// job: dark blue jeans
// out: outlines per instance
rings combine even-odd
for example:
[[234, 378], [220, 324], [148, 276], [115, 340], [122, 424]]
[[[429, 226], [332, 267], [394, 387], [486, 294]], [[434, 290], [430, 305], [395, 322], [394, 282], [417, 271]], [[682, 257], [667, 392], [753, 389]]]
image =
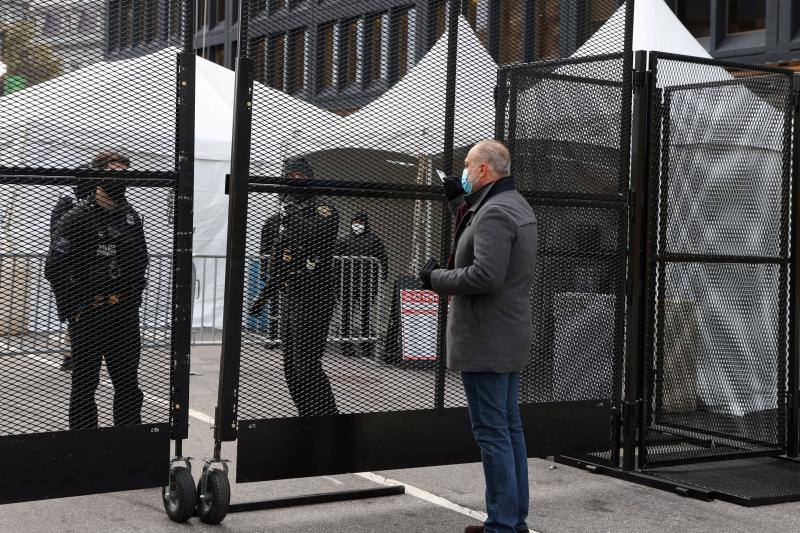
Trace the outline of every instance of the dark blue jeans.
[[511, 532], [528, 529], [526, 523], [529, 506], [529, 497], [527, 456], [519, 406], [519, 373], [482, 373], [462, 372], [462, 378], [467, 398], [474, 437], [481, 450], [486, 488], [485, 496], [488, 517], [484, 525], [485, 533]]

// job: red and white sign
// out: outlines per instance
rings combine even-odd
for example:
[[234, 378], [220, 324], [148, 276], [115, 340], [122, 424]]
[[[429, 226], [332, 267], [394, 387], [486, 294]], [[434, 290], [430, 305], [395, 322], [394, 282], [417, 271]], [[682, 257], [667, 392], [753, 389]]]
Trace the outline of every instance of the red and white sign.
[[402, 361], [435, 361], [437, 357], [437, 335], [439, 296], [431, 291], [412, 289], [400, 289], [400, 303], [402, 351]]

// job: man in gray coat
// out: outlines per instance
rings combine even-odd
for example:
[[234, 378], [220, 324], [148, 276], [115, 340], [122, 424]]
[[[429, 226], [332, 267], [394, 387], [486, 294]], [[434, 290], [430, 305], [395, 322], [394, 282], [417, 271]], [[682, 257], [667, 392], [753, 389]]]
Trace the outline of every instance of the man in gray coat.
[[445, 190], [456, 217], [457, 229], [448, 268], [440, 269], [431, 261], [420, 274], [423, 286], [445, 296], [451, 296], [447, 326], [447, 367], [461, 372], [469, 409], [473, 433], [482, 453], [486, 487], [487, 520], [483, 526], [467, 526], [465, 533], [527, 531], [526, 519], [529, 501], [527, 457], [519, 407], [519, 375], [527, 363], [530, 351], [532, 318], [529, 294], [533, 280], [537, 246], [537, 222], [531, 206], [516, 190], [510, 171], [510, 153], [500, 141], [486, 140], [478, 143], [469, 151], [461, 181], [466, 196], [458, 194], [457, 177], [445, 180]]

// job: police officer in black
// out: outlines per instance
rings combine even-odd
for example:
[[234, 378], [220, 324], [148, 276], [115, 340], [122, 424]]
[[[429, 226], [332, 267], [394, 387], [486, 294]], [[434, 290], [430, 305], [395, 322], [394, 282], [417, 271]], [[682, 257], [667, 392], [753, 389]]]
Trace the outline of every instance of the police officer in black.
[[[269, 268], [270, 258], [277, 239], [279, 234], [281, 219], [281, 213], [269, 216], [261, 228], [259, 254], [260, 265], [259, 272], [259, 278], [263, 284], [267, 284], [269, 277]], [[253, 316], [260, 315], [264, 306], [268, 307], [267, 321], [267, 332], [270, 339], [274, 341], [278, 338], [280, 324], [279, 321], [280, 316], [278, 303], [280, 295], [277, 286], [273, 286], [273, 290], [268, 293], [265, 291], [260, 295], [261, 303], [255, 302], [253, 309], [259, 309], [258, 313]]]
[[[371, 356], [374, 352], [374, 343], [371, 339], [371, 311], [380, 283], [384, 283], [387, 278], [388, 262], [385, 247], [382, 241], [370, 228], [368, 214], [364, 211], [360, 211], [351, 220], [351, 232], [340, 240], [337, 245], [337, 256], [341, 256], [338, 262], [342, 299], [341, 335], [347, 339], [353, 337], [352, 324], [357, 309], [360, 313], [361, 322], [360, 327], [361, 344], [364, 349], [362, 355]], [[343, 355], [354, 356], [355, 350], [352, 341], [346, 341], [343, 345]]]
[[[125, 185], [115, 171], [103, 177], [116, 178], [113, 182], [105, 182], [96, 188], [94, 198], [85, 203], [76, 204], [60, 218], [53, 234], [44, 272], [55, 294], [60, 320], [68, 321], [71, 334], [73, 365], [69, 415], [70, 429], [93, 428], [99, 426], [95, 398], [103, 358], [114, 388], [113, 413], [115, 425], [140, 424], [143, 396], [138, 383], [138, 369], [141, 349], [139, 311], [144, 289], [148, 257], [142, 220], [125, 198]], [[129, 160], [121, 154], [109, 152], [100, 154], [92, 162], [92, 168], [119, 171], [129, 168]]]
[[[63, 196], [59, 199], [51, 212], [50, 225], [50, 233], [51, 239], [62, 217], [77, 204], [79, 205], [88, 202], [94, 197], [95, 185], [91, 183], [82, 183], [73, 187], [74, 197], [68, 196]], [[68, 352], [64, 355], [60, 369], [67, 372], [72, 372], [72, 360], [71, 353]], [[71, 333], [68, 328], [67, 333], [66, 343], [71, 345]]]
[[[281, 338], [283, 347], [284, 373], [291, 397], [301, 417], [337, 414], [337, 410], [329, 379], [325, 373], [322, 364], [336, 300], [336, 281], [333, 261], [339, 222], [338, 210], [325, 198], [308, 194], [289, 194], [282, 198], [280, 212], [267, 220], [262, 230], [262, 240], [270, 251], [262, 258], [267, 261], [267, 282], [249, 310], [251, 315], [258, 316], [266, 302], [273, 300], [276, 292], [280, 291]], [[313, 177], [313, 170], [310, 163], [301, 156], [285, 160], [282, 176], [292, 180], [292, 185], [304, 187]]]

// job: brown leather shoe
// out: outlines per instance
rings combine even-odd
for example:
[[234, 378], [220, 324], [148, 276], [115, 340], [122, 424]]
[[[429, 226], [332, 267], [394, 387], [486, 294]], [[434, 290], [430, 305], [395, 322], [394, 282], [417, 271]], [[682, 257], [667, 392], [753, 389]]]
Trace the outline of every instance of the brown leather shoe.
[[464, 533], [484, 533], [484, 526], [482, 525], [480, 526], [467, 526], [464, 531]]

